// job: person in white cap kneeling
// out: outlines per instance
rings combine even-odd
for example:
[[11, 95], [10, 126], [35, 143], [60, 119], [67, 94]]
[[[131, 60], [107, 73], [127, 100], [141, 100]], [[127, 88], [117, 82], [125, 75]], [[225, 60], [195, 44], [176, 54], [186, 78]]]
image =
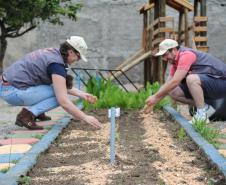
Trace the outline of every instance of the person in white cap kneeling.
[[86, 114], [75, 106], [69, 99], [68, 94], [74, 95], [86, 100], [91, 103], [95, 103], [97, 99], [96, 97], [88, 93], [79, 90], [73, 87], [72, 79], [67, 73], [67, 67], [80, 59], [87, 61], [86, 56], [87, 46], [83, 38], [79, 36], [72, 36], [59, 46], [61, 48], [50, 48], [40, 49], [27, 54], [23, 57], [4, 70], [0, 82], [0, 97], [11, 105], [22, 106], [27, 106], [23, 108], [17, 116], [15, 124], [22, 127], [25, 127], [32, 130], [43, 129], [43, 127], [37, 125], [35, 121], [37, 119], [42, 121], [52, 119], [44, 114], [46, 112], [60, 106], [74, 117], [84, 121], [97, 128], [101, 128], [101, 123], [94, 117]]
[[146, 106], [145, 110], [147, 113], [149, 109], [167, 95], [170, 95], [174, 100], [190, 105], [194, 106], [198, 109], [192, 120], [193, 124], [195, 120], [199, 120], [209, 122], [209, 117], [215, 113], [215, 110], [212, 106], [205, 103], [205, 99], [217, 99], [225, 97], [226, 91], [226, 64], [217, 58], [208, 53], [203, 52], [189, 48], [183, 47], [178, 45], [177, 41], [170, 39], [164, 39], [159, 45], [159, 52], [154, 55], [157, 56], [162, 56], [164, 60], [168, 61], [170, 65], [170, 69], [168, 78], [164, 84], [161, 87], [158, 92], [153, 95], [149, 96], [146, 101]]

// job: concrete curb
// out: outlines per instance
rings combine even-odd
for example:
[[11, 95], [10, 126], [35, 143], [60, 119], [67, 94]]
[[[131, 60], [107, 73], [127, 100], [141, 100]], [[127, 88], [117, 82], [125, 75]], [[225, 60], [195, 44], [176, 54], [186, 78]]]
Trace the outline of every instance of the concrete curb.
[[1, 185], [17, 185], [19, 179], [21, 175], [26, 175], [29, 170], [36, 164], [38, 156], [43, 152], [48, 149], [51, 144], [61, 132], [70, 122], [70, 117], [65, 116], [65, 117], [57, 121], [59, 123], [55, 125], [54, 125], [50, 131], [46, 134], [44, 135], [42, 139], [31, 148], [31, 150], [24, 154], [24, 155], [15, 166], [10, 169], [6, 174], [0, 173], [0, 179]]
[[184, 128], [187, 133], [191, 138], [203, 151], [207, 157], [213, 164], [217, 166], [217, 167], [223, 174], [226, 179], [226, 159], [221, 155], [219, 153], [215, 148], [204, 139], [203, 139], [201, 135], [195, 131], [191, 124], [181, 115], [175, 110], [171, 107], [170, 106], [166, 106], [165, 105], [164, 110], [171, 114], [172, 117]]

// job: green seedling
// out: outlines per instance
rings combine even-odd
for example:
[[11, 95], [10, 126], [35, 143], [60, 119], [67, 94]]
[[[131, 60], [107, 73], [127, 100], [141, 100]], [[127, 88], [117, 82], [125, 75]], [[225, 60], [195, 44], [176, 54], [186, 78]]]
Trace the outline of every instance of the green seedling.
[[187, 136], [185, 130], [182, 128], [181, 127], [177, 134], [177, 138], [181, 141], [185, 140], [186, 136]]
[[161, 185], [165, 185], [165, 182], [161, 179], [160, 179], [158, 184]]
[[22, 185], [29, 185], [31, 181], [31, 178], [28, 176], [21, 176], [19, 179], [19, 183]]

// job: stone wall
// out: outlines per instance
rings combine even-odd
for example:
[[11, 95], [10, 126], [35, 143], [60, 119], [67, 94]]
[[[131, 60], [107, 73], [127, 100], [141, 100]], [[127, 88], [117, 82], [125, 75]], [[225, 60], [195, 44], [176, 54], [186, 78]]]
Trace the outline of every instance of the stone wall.
[[[74, 22], [66, 19], [64, 21], [64, 26], [55, 26], [48, 23], [44, 23], [34, 30], [21, 37], [14, 39], [8, 39], [8, 46], [5, 61], [5, 66], [7, 66], [26, 53], [39, 48], [46, 47], [58, 47], [61, 42], [71, 35], [80, 35], [84, 37], [89, 48], [88, 53], [88, 63], [78, 62], [75, 66], [79, 67], [104, 68], [113, 69], [129, 56], [141, 48], [141, 44], [143, 17], [139, 13], [139, 9], [144, 4], [148, 2], [148, 0], [84, 0], [84, 6], [78, 15], [78, 21]], [[225, 44], [226, 16], [223, 15], [226, 10], [226, 4], [225, 0], [207, 0], [207, 10], [209, 19], [208, 24], [208, 32], [210, 51], [212, 53], [226, 62], [226, 48]], [[135, 81], [142, 81], [143, 77], [143, 65], [139, 65], [128, 73]], [[171, 15], [178, 16], [176, 12], [169, 8], [167, 10], [167, 15]], [[188, 16], [192, 17], [192, 13]]]

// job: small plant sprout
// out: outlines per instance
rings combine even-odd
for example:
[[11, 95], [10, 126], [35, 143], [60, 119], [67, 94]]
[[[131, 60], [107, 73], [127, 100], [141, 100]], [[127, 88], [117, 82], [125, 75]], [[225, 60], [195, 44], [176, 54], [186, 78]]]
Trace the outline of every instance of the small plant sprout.
[[31, 178], [28, 176], [21, 176], [19, 180], [19, 183], [23, 185], [30, 185]]
[[181, 141], [183, 141], [186, 137], [187, 136], [185, 130], [182, 128], [180, 128], [177, 134], [177, 138]]

